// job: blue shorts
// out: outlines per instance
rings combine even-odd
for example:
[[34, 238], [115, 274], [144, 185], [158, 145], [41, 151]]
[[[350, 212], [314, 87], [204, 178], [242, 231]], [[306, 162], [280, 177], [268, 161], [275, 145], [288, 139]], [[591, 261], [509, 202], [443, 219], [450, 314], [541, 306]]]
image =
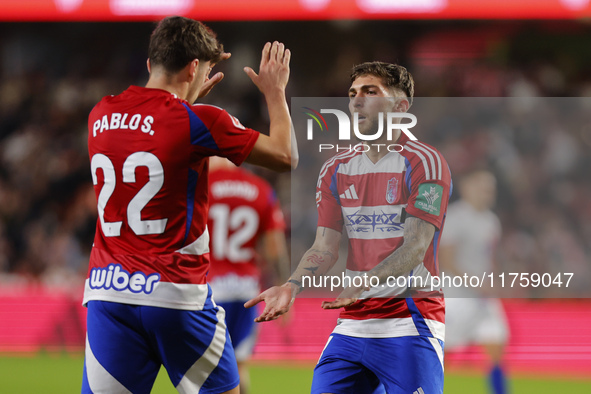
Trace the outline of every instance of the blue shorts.
[[364, 338], [347, 336], [332, 333], [314, 371], [311, 393], [316, 394], [326, 393], [341, 394], [357, 393], [378, 394], [443, 394], [443, 365], [438, 352], [443, 355], [443, 343], [437, 339], [424, 336], [410, 336], [386, 338]]
[[252, 355], [256, 339], [256, 332], [254, 319], [257, 317], [257, 307], [247, 308], [244, 307], [244, 303], [248, 300], [243, 301], [225, 302], [218, 302], [217, 305], [222, 307], [226, 312], [226, 325], [234, 348], [237, 361], [245, 361]]
[[165, 367], [172, 382], [179, 392], [222, 393], [239, 385], [239, 379], [237, 365], [224, 321], [224, 310], [211, 304], [201, 311], [190, 311], [148, 306], [131, 305], [102, 301], [89, 301], [88, 305], [87, 322], [87, 336], [82, 393], [150, 393], [152, 387], [161, 365]]

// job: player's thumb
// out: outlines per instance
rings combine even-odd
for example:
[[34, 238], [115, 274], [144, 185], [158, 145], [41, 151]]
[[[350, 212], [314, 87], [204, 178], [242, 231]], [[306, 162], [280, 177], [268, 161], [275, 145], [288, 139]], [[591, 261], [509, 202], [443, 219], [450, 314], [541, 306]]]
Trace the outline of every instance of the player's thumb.
[[254, 83], [255, 81], [258, 76], [252, 68], [248, 67], [244, 67], [244, 71], [250, 78]]

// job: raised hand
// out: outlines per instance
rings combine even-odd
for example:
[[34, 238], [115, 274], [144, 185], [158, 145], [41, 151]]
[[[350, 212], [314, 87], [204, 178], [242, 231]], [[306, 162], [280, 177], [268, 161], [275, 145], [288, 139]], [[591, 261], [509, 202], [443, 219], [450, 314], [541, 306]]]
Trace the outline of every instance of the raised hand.
[[251, 67], [245, 67], [244, 70], [261, 92], [265, 95], [277, 90], [284, 91], [288, 82], [290, 73], [289, 64], [291, 56], [290, 50], [285, 48], [284, 44], [276, 41], [272, 44], [267, 42], [262, 51], [262, 55], [258, 75]]

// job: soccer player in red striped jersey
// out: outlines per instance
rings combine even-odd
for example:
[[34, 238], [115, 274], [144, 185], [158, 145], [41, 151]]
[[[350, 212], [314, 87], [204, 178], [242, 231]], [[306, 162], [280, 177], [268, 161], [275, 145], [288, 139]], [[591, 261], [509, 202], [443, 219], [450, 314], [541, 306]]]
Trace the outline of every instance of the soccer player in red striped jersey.
[[[346, 273], [348, 277], [363, 276], [378, 278], [379, 284], [346, 287], [336, 300], [321, 304], [324, 309], [344, 308], [314, 371], [311, 393], [392, 393], [435, 394], [443, 392], [444, 301], [440, 294], [432, 292], [428, 284], [431, 276], [438, 276], [437, 250], [451, 191], [451, 174], [445, 159], [436, 149], [419, 141], [413, 141], [399, 130], [392, 140], [376, 140], [371, 143], [398, 144], [403, 148], [397, 152], [374, 148], [346, 151], [328, 160], [321, 169], [317, 186], [318, 224], [315, 242], [302, 258], [299, 265], [285, 285], [271, 288], [248, 302], [247, 307], [264, 300], [267, 305], [257, 321], [271, 320], [288, 310], [295, 293], [301, 291], [304, 277], [324, 275], [336, 263], [343, 227], [349, 239]], [[371, 61], [353, 68], [349, 93], [351, 114], [358, 113], [358, 130], [365, 135], [375, 135], [381, 114], [392, 112], [407, 112], [412, 102], [414, 83], [410, 74], [403, 66]], [[388, 278], [405, 278], [420, 277], [422, 281], [388, 282]]]
[[92, 177], [97, 197], [99, 217], [85, 286], [84, 301], [88, 308], [86, 350], [82, 393], [149, 393], [161, 365], [165, 366], [172, 382], [179, 392], [238, 393], [239, 378], [233, 349], [226, 330], [223, 309], [216, 306], [205, 278], [209, 267], [207, 219], [208, 160], [210, 156], [225, 156], [237, 165], [245, 161], [277, 170], [288, 170], [298, 161], [285, 94], [289, 73], [290, 52], [280, 43], [267, 43], [263, 48], [259, 74], [247, 67], [245, 71], [266, 98], [270, 120], [269, 137], [246, 127], [222, 109], [211, 105], [193, 105], [197, 98], [205, 95], [223, 76], [220, 72], [209, 78], [210, 71], [216, 63], [229, 57], [210, 30], [198, 21], [180, 17], [168, 17], [158, 24], [150, 39], [148, 66], [150, 74], [146, 87], [132, 86], [121, 94], [103, 98], [90, 113], [88, 143]]
[[243, 304], [260, 292], [260, 284], [263, 274], [266, 280], [278, 283], [289, 277], [289, 260], [286, 243], [284, 217], [273, 189], [266, 180], [250, 172], [236, 166], [226, 159], [213, 156], [210, 160], [209, 185], [209, 198], [210, 204], [208, 226], [211, 235], [210, 246], [210, 269], [208, 277], [214, 301], [226, 311], [226, 322], [238, 364], [241, 394], [248, 394], [250, 386], [250, 381], [247, 363], [252, 354], [256, 340], [255, 319], [257, 315], [254, 308], [246, 309]]

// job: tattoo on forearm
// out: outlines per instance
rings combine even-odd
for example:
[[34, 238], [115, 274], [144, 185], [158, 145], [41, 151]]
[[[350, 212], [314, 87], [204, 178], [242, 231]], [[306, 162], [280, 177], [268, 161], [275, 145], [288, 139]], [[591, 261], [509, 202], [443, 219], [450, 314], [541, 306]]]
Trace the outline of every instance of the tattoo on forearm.
[[318, 253], [325, 255], [326, 257], [330, 257], [332, 259], [336, 258], [335, 257], [335, 255], [329, 251], [316, 249], [311, 249], [308, 251]]
[[317, 266], [315, 267], [307, 267], [303, 269], [307, 271], [308, 271], [313, 275], [315, 275], [317, 270], [318, 270], [319, 267]]
[[316, 249], [310, 249], [303, 258], [301, 262], [305, 263], [301, 265], [299, 269], [312, 275], [316, 275], [325, 271], [330, 268], [321, 268], [324, 267], [331, 267], [336, 259], [336, 255], [329, 251]]
[[315, 265], [321, 265], [324, 261], [323, 257], [317, 254], [310, 254], [305, 260]]
[[310, 266], [304, 267], [304, 271], [305, 270], [309, 272], [313, 275], [316, 275], [316, 272], [321, 265], [325, 263], [325, 256], [323, 256], [317, 253], [313, 253], [309, 255], [305, 258], [306, 262], [311, 264], [314, 266]]

